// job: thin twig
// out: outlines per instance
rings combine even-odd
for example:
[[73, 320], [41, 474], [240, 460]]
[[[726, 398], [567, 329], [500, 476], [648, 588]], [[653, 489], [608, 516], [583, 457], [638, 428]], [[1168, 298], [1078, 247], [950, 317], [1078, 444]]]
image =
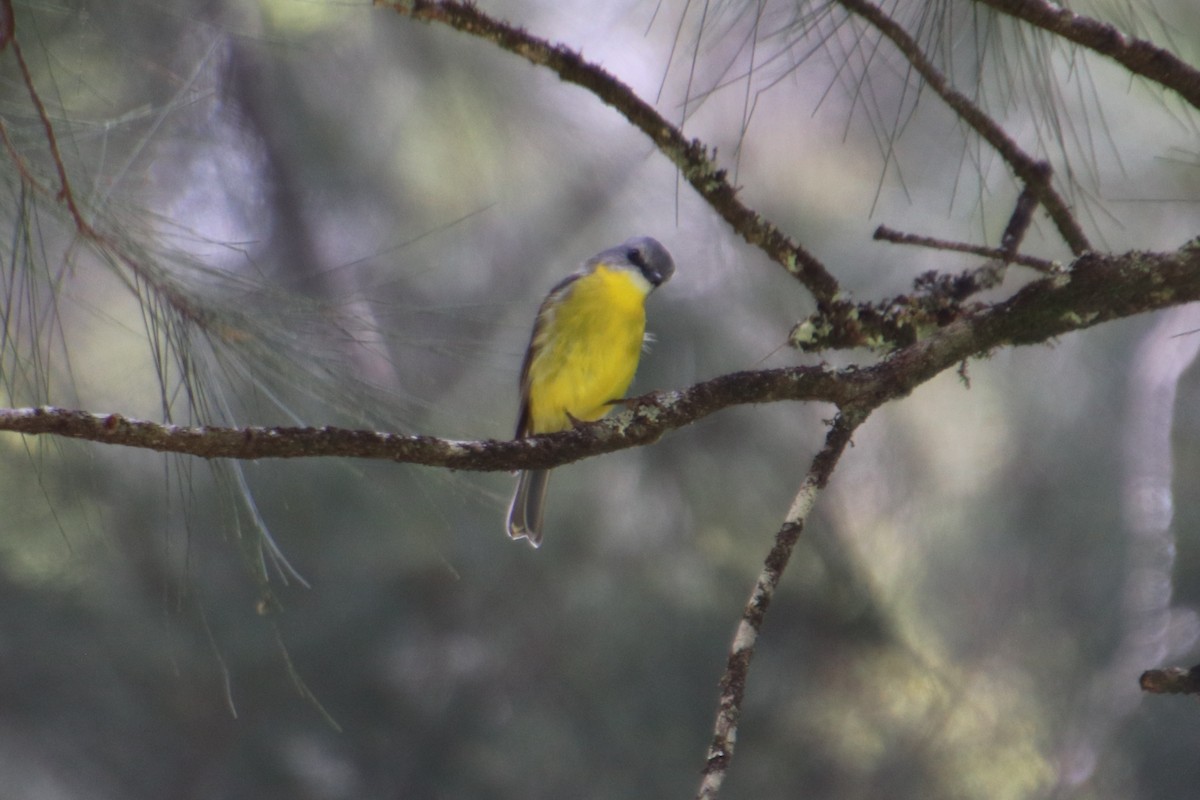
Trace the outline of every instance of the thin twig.
[[892, 42], [922, 78], [964, 122], [972, 128], [1000, 154], [1024, 184], [1036, 191], [1038, 199], [1054, 222], [1062, 238], [1076, 255], [1091, 251], [1092, 247], [1066, 202], [1052, 186], [1050, 166], [1025, 153], [1002, 127], [969, 98], [952, 87], [943, 73], [935, 67], [913, 37], [882, 9], [866, 0], [837, 0], [843, 7], [866, 20]]
[[1030, 225], [1038, 203], [1036, 193], [1031, 186], [1026, 186], [1021, 193], [1001, 239], [1001, 248], [1006, 256], [1006, 260], [1014, 261], [1018, 250]]
[[733, 756], [746, 682], [758, 635], [781, 578], [819, 493], [825, 486], [857, 427], [866, 419], [867, 413], [841, 413], [833, 422], [822, 449], [817, 453], [765, 560], [736, 631], [724, 674], [720, 682], [721, 694], [718, 705], [713, 738], [708, 750], [702, 779], [697, 795], [698, 800], [714, 800], [718, 795]]
[[922, 235], [902, 232], [882, 225], [875, 230], [873, 239], [899, 244], [916, 246], [945, 251], [965, 253], [1016, 264], [1045, 273], [1050, 273], [1056, 270], [1053, 262], [1031, 256], [1008, 252], [1004, 249], [940, 239]]
[[83, 217], [71, 189], [66, 170], [58, 145], [56, 134], [47, 112], [33, 81], [32, 75], [17, 39], [13, 36], [10, 42], [27, 90], [45, 132], [47, 145], [59, 178], [60, 186], [56, 199], [65, 202], [78, 230], [85, 235], [95, 236], [95, 232], [90, 225]]
[[40, 192], [50, 195], [54, 194], [51, 189], [42, 184], [35, 176], [33, 170], [20, 153], [13, 142], [9, 134], [8, 128], [3, 119], [0, 119], [0, 139], [8, 153], [21, 178], [27, 185]]
[[[59, 180], [59, 187], [54, 197], [66, 205], [79, 235], [124, 265], [161, 296], [188, 321], [204, 325], [208, 316], [177, 288], [162, 280], [116, 243], [86, 220], [75, 196], [59, 146], [54, 127], [38, 91], [18, 41], [10, 29], [9, 39], [26, 88], [44, 130], [47, 146]], [[32, 173], [9, 137], [6, 129], [0, 129], [4, 145], [22, 178], [35, 188], [44, 188], [32, 178]], [[0, 10], [6, 9], [7, 0], [0, 0]], [[11, 7], [5, 13], [11, 13]]]
[[15, 15], [11, 0], [0, 0], [0, 51], [5, 49], [14, 36], [15, 30]]
[[822, 263], [802, 246], [783, 233], [773, 224], [738, 200], [736, 188], [728, 182], [725, 171], [717, 167], [714, 154], [698, 139], [691, 140], [622, 82], [598, 65], [586, 60], [576, 51], [532, 35], [522, 29], [490, 17], [474, 6], [462, 2], [419, 0], [376, 0], [376, 5], [385, 6], [418, 21], [438, 23], [486, 40], [537, 65], [552, 69], [563, 81], [581, 86], [615, 109], [653, 141], [659, 150], [675, 164], [684, 178], [737, 233], [750, 244], [758, 247], [806, 286], [820, 305], [833, 301], [839, 293], [839, 283]]

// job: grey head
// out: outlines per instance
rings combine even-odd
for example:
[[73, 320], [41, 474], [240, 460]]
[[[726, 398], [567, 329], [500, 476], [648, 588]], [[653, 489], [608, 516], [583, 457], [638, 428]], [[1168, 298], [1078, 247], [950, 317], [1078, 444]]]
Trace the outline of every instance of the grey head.
[[603, 251], [593, 258], [592, 262], [626, 262], [636, 267], [653, 287], [657, 287], [669, 280], [676, 270], [672, 257], [663, 245], [654, 238], [642, 236], [631, 238], [619, 246]]

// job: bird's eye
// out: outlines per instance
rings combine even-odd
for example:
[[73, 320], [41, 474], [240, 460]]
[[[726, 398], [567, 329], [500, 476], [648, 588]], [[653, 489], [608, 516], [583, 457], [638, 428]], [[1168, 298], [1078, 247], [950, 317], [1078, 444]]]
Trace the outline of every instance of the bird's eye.
[[641, 251], [636, 249], [631, 248], [626, 253], [626, 257], [629, 262], [643, 270], [647, 268], [647, 264]]

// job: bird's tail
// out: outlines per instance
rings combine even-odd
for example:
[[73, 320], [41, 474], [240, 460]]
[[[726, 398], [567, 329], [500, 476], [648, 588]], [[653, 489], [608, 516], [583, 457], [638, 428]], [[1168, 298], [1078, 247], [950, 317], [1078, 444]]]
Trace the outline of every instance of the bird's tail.
[[526, 470], [518, 473], [518, 482], [508, 514], [507, 525], [508, 535], [513, 539], [526, 538], [533, 547], [541, 546], [543, 513], [549, 474], [549, 470]]

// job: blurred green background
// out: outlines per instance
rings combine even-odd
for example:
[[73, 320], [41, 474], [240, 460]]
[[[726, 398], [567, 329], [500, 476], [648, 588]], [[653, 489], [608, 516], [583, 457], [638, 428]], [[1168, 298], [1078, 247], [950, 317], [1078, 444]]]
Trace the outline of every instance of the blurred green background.
[[[513, 478], [337, 460], [216, 464], [54, 439], [0, 436], [0, 798], [520, 798], [689, 796], [698, 782], [729, 642], [747, 594], [833, 410], [792, 404], [728, 410], [644, 447], [556, 470], [541, 551], [507, 541], [501, 525]], [[730, 233], [642, 137], [592, 96], [483, 42], [358, 3], [229, 0], [102, 3], [17, 3], [17, 33], [87, 217], [150, 271], [137, 277], [80, 242], [55, 198], [22, 182], [14, 151], [45, 187], [57, 187], [41, 126], [8, 50], [0, 113], [13, 146], [0, 161], [6, 228], [0, 375], [5, 405], [51, 404], [188, 423], [346, 425], [474, 439], [512, 435], [521, 357], [540, 298], [583, 259], [634, 234], [655, 235], [672, 251], [680, 271], [648, 304], [653, 344], [633, 390], [679, 387], [732, 370], [817, 361], [783, 347], [790, 326], [814, 309], [801, 287]], [[1138, 695], [1142, 669], [1194, 661], [1200, 581], [1200, 428], [1194, 370], [1200, 312], [1188, 307], [974, 362], [882, 410], [856, 436], [802, 540], [758, 645], [726, 798], [1186, 798], [1200, 782], [1195, 702]], [[816, 253], [860, 300], [904, 292], [919, 272], [975, 267], [975, 261], [871, 241], [875, 225], [996, 245], [1018, 192], [1002, 163], [911, 82], [895, 52], [825, 5], [785, 3], [510, 3], [482, 8], [582, 51], [718, 150], [748, 202]], [[1105, 249], [1173, 249], [1197, 233], [1200, 168], [1195, 111], [1092, 59], [958, 1], [898, 4], [895, 15], [1026, 148], [1053, 162], [1090, 236]], [[1134, 17], [1121, 3], [1072, 7], [1135, 28], [1197, 63], [1200, 27], [1189, 0], [1175, 0]], [[1067, 257], [1041, 217], [1026, 244], [1036, 256]], [[157, 285], [189, 299], [190, 316], [164, 302]], [[871, 353], [826, 354], [833, 365], [870, 362]], [[998, 298], [1032, 276], [1013, 271]]]

